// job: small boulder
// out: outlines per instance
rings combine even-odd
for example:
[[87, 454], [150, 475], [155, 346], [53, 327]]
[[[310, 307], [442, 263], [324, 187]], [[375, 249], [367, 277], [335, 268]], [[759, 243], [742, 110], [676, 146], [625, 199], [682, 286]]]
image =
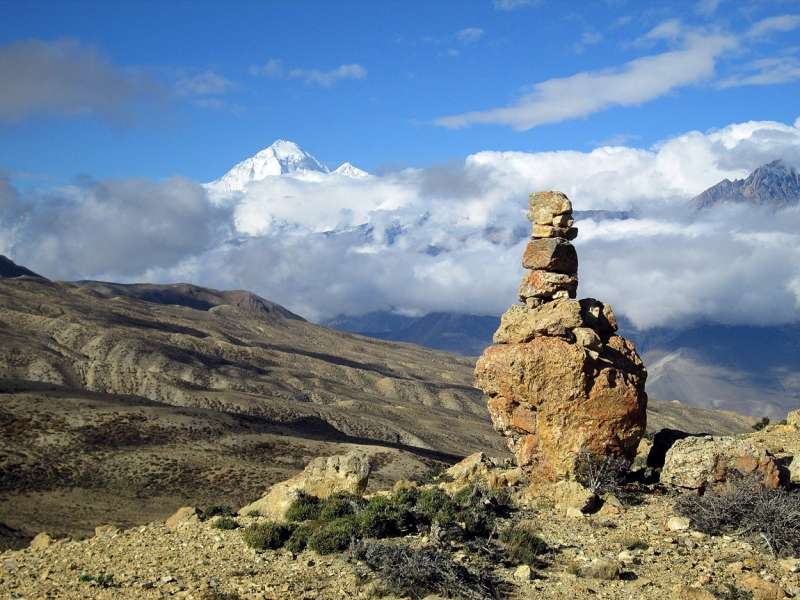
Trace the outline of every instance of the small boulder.
[[505, 460], [489, 457], [482, 452], [478, 452], [467, 457], [455, 465], [446, 470], [444, 474], [450, 481], [439, 485], [442, 490], [449, 492], [455, 492], [465, 487], [474, 485], [476, 480], [491, 490], [501, 489], [528, 481], [524, 471], [517, 467], [512, 467], [509, 459]]
[[767, 487], [773, 488], [782, 484], [787, 477], [782, 475], [778, 462], [766, 449], [751, 440], [722, 437], [702, 436], [704, 437], [689, 437], [676, 441], [666, 454], [663, 468], [661, 472], [661, 483], [672, 487], [696, 490], [704, 490], [708, 485], [725, 481], [729, 474], [735, 471], [744, 476], [755, 476]]
[[532, 578], [532, 571], [529, 565], [521, 565], [516, 568], [514, 574], [514, 578], [520, 581], [530, 581]]
[[103, 525], [95, 528], [95, 537], [112, 537], [120, 532], [119, 528], [113, 525]]
[[596, 504], [598, 498], [596, 494], [587, 489], [575, 480], [563, 480], [556, 483], [552, 486], [553, 496], [557, 510], [566, 511], [571, 507], [576, 509], [582, 513], [591, 510]]
[[756, 574], [749, 574], [741, 579], [742, 586], [753, 594], [754, 600], [778, 600], [787, 596], [784, 591], [778, 584], [767, 581]]
[[609, 557], [603, 557], [594, 559], [588, 563], [580, 566], [577, 573], [580, 577], [604, 580], [615, 580], [619, 578], [619, 567], [617, 561]]
[[33, 549], [38, 548], [45, 548], [49, 546], [53, 543], [53, 539], [48, 533], [42, 532], [33, 538], [31, 542], [29, 547]]
[[165, 521], [165, 525], [168, 527], [176, 527], [182, 523], [195, 523], [200, 521], [200, 510], [194, 507], [186, 507], [182, 507]]
[[327, 457], [320, 457], [312, 461], [301, 473], [286, 481], [275, 484], [258, 500], [240, 509], [239, 514], [246, 514], [254, 510], [264, 517], [278, 520], [282, 520], [286, 511], [301, 491], [324, 499], [336, 492], [347, 492], [359, 495], [363, 494], [366, 488], [370, 471], [370, 464], [368, 456], [359, 450], [354, 450], [346, 454]]
[[669, 531], [684, 531], [689, 529], [690, 525], [690, 519], [686, 517], [675, 516], [671, 516], [668, 520], [665, 528]]

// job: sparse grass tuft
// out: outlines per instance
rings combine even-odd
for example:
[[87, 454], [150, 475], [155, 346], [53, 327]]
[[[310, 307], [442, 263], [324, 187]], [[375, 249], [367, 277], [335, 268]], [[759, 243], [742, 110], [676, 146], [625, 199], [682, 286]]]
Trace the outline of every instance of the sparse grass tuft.
[[522, 564], [533, 566], [541, 562], [539, 557], [549, 551], [546, 542], [537, 535], [538, 529], [531, 520], [521, 521], [502, 531], [500, 535], [500, 541], [506, 545], [506, 556], [508, 561], [515, 565]]

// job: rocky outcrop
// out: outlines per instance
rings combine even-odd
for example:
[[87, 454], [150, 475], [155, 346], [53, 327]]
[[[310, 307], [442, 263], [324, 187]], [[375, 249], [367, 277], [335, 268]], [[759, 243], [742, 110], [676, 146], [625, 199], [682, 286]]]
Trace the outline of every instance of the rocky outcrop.
[[485, 486], [490, 490], [501, 489], [526, 482], [526, 477], [521, 469], [512, 465], [510, 459], [500, 459], [489, 457], [481, 452], [470, 455], [444, 472], [445, 480], [439, 487], [448, 492], [453, 493], [465, 487], [472, 486], [476, 483]]
[[701, 436], [677, 440], [667, 452], [660, 478], [663, 484], [673, 487], [701, 491], [710, 485], [727, 480], [733, 471], [744, 477], [753, 476], [760, 480], [764, 486], [772, 488], [785, 483], [788, 476], [775, 459], [764, 447], [750, 440], [724, 437]]
[[533, 224], [532, 240], [525, 251], [523, 266], [528, 269], [520, 287], [519, 300], [525, 304], [512, 306], [503, 317], [493, 340], [499, 345], [488, 348], [479, 359], [475, 371], [477, 384], [489, 397], [488, 406], [496, 430], [503, 434], [520, 467], [537, 481], [568, 479], [574, 472], [576, 459], [581, 450], [597, 455], [620, 455], [632, 460], [645, 429], [647, 396], [644, 391], [646, 371], [632, 343], [616, 335], [617, 323], [610, 306], [595, 299], [576, 300], [578, 258], [570, 241], [578, 234], [573, 225], [571, 201], [562, 193], [549, 191], [531, 194], [528, 215]]
[[301, 491], [320, 498], [326, 498], [335, 492], [347, 492], [360, 495], [365, 492], [370, 472], [369, 458], [362, 451], [354, 450], [346, 454], [327, 457], [321, 457], [314, 460], [300, 473], [289, 480], [275, 484], [259, 499], [238, 510], [239, 514], [244, 515], [255, 512], [262, 516], [278, 520], [282, 520], [286, 511]]

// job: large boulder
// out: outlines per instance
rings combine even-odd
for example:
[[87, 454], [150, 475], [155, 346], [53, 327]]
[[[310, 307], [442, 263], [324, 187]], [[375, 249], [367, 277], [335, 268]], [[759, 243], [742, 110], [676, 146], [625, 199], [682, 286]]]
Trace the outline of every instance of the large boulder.
[[767, 487], [775, 487], [786, 483], [788, 473], [780, 466], [775, 458], [762, 446], [751, 440], [728, 437], [715, 437], [710, 436], [689, 437], [675, 441], [666, 454], [660, 478], [662, 483], [671, 487], [695, 490], [701, 492], [708, 486], [725, 481], [734, 473], [746, 477], [754, 477]]
[[607, 336], [596, 360], [586, 347], [557, 338], [538, 337], [525, 344], [500, 345], [488, 348], [479, 359], [476, 368], [477, 385], [489, 396], [488, 407], [496, 430], [507, 437], [507, 444], [521, 466], [537, 480], [556, 480], [569, 477], [574, 473], [576, 459], [582, 450], [597, 455], [620, 455], [632, 460], [646, 428], [646, 397], [644, 390], [646, 371], [631, 343], [618, 336]]
[[282, 520], [286, 511], [301, 492], [321, 498], [326, 498], [335, 492], [347, 492], [359, 495], [363, 494], [366, 489], [370, 472], [370, 461], [366, 454], [356, 449], [344, 455], [337, 455], [326, 458], [322, 457], [313, 460], [301, 473], [286, 481], [275, 484], [259, 499], [239, 510], [239, 514], [245, 515], [255, 510], [262, 516], [277, 520]]

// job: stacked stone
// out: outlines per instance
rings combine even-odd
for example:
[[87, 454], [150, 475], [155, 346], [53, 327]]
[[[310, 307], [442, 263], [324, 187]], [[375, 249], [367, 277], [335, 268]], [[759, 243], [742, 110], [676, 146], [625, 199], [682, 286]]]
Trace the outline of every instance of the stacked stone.
[[559, 298], [575, 298], [578, 284], [578, 259], [576, 250], [570, 242], [577, 236], [577, 229], [573, 227], [572, 205], [569, 199], [561, 192], [545, 191], [530, 194], [528, 218], [533, 224], [532, 241], [528, 244], [523, 259], [523, 267], [530, 270], [522, 280], [518, 297], [530, 308], [535, 308], [548, 301]]
[[593, 455], [634, 457], [639, 442], [645, 431], [647, 397], [644, 391], [646, 371], [631, 342], [615, 334], [617, 325], [610, 306], [591, 298], [576, 300], [578, 259], [576, 250], [570, 242], [578, 235], [573, 223], [571, 202], [562, 192], [548, 191], [530, 194], [528, 217], [533, 222], [533, 233], [523, 258], [523, 267], [529, 269], [520, 286], [519, 299], [524, 305], [513, 305], [503, 316], [493, 341], [500, 345], [487, 348], [476, 365], [476, 383], [489, 397], [488, 406], [496, 430], [503, 434], [518, 463], [534, 480], [545, 481], [569, 478], [574, 474], [577, 458], [588, 452]]

